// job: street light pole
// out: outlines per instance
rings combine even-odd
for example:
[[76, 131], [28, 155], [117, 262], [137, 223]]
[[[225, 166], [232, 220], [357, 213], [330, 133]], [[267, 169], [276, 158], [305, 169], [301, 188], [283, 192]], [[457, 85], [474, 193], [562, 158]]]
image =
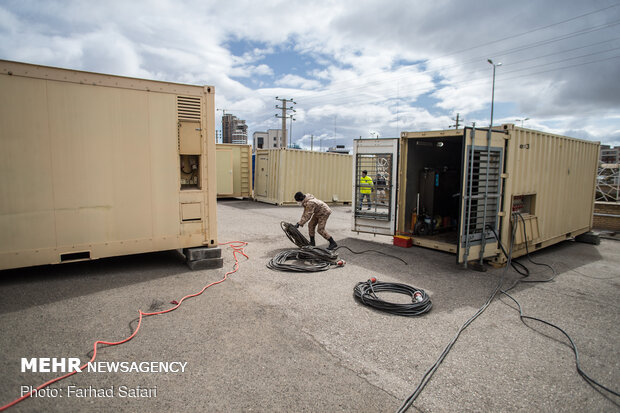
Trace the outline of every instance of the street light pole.
[[495, 63], [490, 59], [488, 59], [488, 63], [492, 65], [493, 67], [492, 89], [492, 95], [491, 112], [490, 127], [491, 129], [493, 124], [494, 104], [494, 93], [495, 83], [496, 67], [500, 66], [503, 64], [501, 63]]
[[524, 121], [526, 121], [530, 119], [531, 118], [527, 117], [523, 119], [516, 119], [517, 122], [519, 122], [520, 120], [521, 124], [522, 129], [524, 126]]
[[[496, 67], [501, 65], [501, 63], [494, 63], [490, 58], [487, 62], [493, 66], [492, 92], [491, 113], [491, 118], [489, 128], [487, 134], [486, 168], [484, 189], [485, 193], [484, 200], [484, 206], [482, 224], [482, 233], [479, 258], [479, 263], [482, 268], [484, 264], [484, 253], [486, 245], [488, 231], [486, 227], [488, 207], [488, 199], [489, 181], [491, 153], [492, 132], [494, 108], [494, 95], [495, 81]], [[473, 154], [475, 143], [472, 138], [471, 150]], [[473, 186], [473, 183], [469, 184]], [[471, 215], [471, 210], [469, 212]]]

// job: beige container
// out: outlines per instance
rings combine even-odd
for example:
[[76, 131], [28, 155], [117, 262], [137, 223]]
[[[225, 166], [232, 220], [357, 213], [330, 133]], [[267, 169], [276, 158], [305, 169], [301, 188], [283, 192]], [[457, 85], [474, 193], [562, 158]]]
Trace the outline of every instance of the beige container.
[[214, 88], [169, 83], [98, 74], [4, 61], [0, 61], [0, 269], [31, 266], [197, 246], [217, 246], [214, 116]]
[[257, 201], [279, 205], [295, 203], [294, 194], [298, 191], [312, 194], [317, 198], [329, 203], [351, 203], [352, 155], [339, 154], [289, 149], [264, 149], [256, 151], [255, 164], [255, 179], [254, 196]]
[[[493, 131], [491, 147], [495, 149], [500, 168], [497, 184], [489, 183], [490, 190], [499, 189], [498, 210], [494, 211], [492, 198], [488, 197], [488, 224], [497, 219], [495, 229], [499, 228], [501, 241], [507, 250], [511, 241], [512, 211], [518, 211], [524, 216], [529, 250], [534, 251], [591, 230], [594, 204], [594, 193], [600, 143], [587, 141], [516, 127], [510, 123]], [[413, 244], [457, 253], [458, 262], [473, 261], [480, 257], [482, 199], [472, 208], [473, 214], [470, 223], [472, 240], [467, 254], [466, 230], [467, 192], [468, 150], [463, 150], [463, 135], [467, 146], [471, 145], [471, 129], [455, 131], [401, 133], [401, 196], [398, 201], [400, 210], [397, 229], [401, 233], [411, 233], [411, 216], [414, 206], [412, 193], [421, 188], [407, 184], [421, 165], [410, 162], [416, 157], [407, 157], [418, 142], [443, 142], [443, 148], [433, 147], [433, 152], [437, 153], [445, 149], [453, 152], [446, 164], [457, 165], [459, 190], [459, 213], [456, 217], [458, 229], [450, 242], [450, 231], [428, 236], [414, 236]], [[485, 241], [483, 256], [500, 262], [507, 260], [491, 233]], [[513, 256], [518, 257], [527, 253], [523, 230], [523, 222], [518, 220]], [[476, 131], [474, 146], [483, 157], [487, 143], [487, 129]], [[484, 190], [485, 161], [482, 157], [475, 166], [473, 180], [481, 170], [479, 189]], [[477, 218], [478, 226], [473, 227]], [[438, 197], [442, 201], [448, 197]]]
[[[413, 244], [455, 253], [459, 263], [484, 259], [502, 263], [507, 260], [490, 228], [494, 227], [507, 251], [511, 243], [512, 225], [517, 220], [513, 258], [526, 254], [526, 242], [530, 252], [576, 236], [591, 230], [592, 226], [599, 143], [577, 139], [516, 127], [512, 124], [505, 124], [488, 133], [488, 129], [467, 129], [421, 132], [402, 132], [398, 145], [393, 146], [398, 149], [398, 167], [393, 175], [397, 177], [397, 182], [387, 185], [397, 190], [396, 213], [395, 219], [373, 205], [372, 211], [356, 210], [353, 222], [353, 230], [394, 235], [412, 235]], [[357, 161], [372, 159], [372, 140], [355, 141]], [[519, 212], [523, 218], [513, 217], [513, 212]], [[394, 211], [391, 207], [384, 207], [384, 211]]]
[[229, 197], [234, 197], [251, 198], [253, 189], [252, 186], [252, 145], [227, 144], [216, 144], [217, 186], [217, 194], [218, 198]]

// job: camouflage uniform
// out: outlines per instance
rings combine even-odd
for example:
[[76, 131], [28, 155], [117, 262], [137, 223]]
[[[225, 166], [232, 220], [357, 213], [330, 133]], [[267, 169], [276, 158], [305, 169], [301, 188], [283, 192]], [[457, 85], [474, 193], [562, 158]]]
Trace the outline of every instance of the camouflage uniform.
[[325, 229], [326, 222], [332, 212], [328, 205], [322, 201], [317, 199], [312, 194], [307, 194], [301, 204], [304, 208], [304, 212], [299, 222], [299, 226], [302, 226], [309, 221], [308, 228], [310, 238], [315, 236], [315, 227], [318, 233], [328, 241], [331, 237]]

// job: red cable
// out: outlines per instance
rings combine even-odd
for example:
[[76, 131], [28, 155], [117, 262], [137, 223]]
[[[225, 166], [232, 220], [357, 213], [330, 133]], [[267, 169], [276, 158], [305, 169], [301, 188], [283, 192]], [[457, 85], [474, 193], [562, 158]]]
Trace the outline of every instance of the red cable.
[[[103, 344], [113, 346], [119, 345], [129, 341], [135, 337], [140, 328], [143, 317], [164, 314], [176, 310], [183, 302], [186, 299], [201, 295], [206, 289], [214, 285], [224, 282], [228, 277], [228, 275], [234, 274], [239, 268], [239, 262], [236, 254], [239, 253], [249, 260], [249, 257], [244, 253], [244, 248], [249, 243], [241, 241], [232, 241], [218, 244], [219, 245], [230, 245], [233, 250], [233, 254], [235, 261], [232, 271], [227, 272], [221, 280], [213, 282], [205, 286], [199, 292], [184, 296], [175, 306], [165, 310], [154, 312], [146, 313], [139, 310], [139, 319], [138, 324], [135, 330], [130, 336], [123, 340], [116, 342], [109, 342], [98, 340], [94, 342], [93, 349], [93, 355], [89, 362], [81, 366], [80, 370], [85, 369], [89, 364], [95, 360], [97, 353], [97, 344]], [[74, 371], [50, 380], [42, 384], [27, 394], [1, 407], [0, 412], [5, 410], [13, 406], [31, 396], [36, 392], [54, 383], [76, 374], [78, 371]]]

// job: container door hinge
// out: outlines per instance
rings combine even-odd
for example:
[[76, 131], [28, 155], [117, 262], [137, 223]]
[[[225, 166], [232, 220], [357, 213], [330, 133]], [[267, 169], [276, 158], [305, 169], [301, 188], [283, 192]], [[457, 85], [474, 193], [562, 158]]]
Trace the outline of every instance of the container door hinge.
[[501, 176], [501, 178], [506, 179], [510, 176], [509, 175], [508, 173], [503, 173], [499, 176]]

